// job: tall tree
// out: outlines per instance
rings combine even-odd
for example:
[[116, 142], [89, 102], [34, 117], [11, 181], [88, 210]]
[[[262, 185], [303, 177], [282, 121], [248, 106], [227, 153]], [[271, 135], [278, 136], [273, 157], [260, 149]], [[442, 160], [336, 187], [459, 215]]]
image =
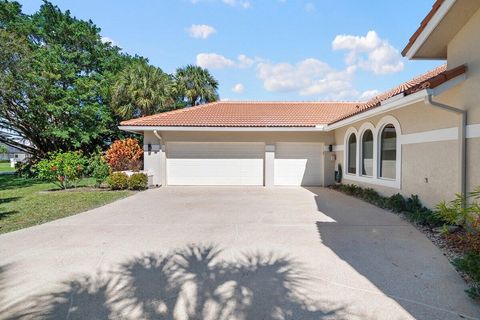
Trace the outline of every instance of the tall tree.
[[193, 106], [218, 100], [218, 82], [209, 72], [209, 71], [198, 66], [188, 65], [185, 67], [177, 69], [174, 78], [174, 94], [181, 102], [185, 102], [189, 106]]
[[[117, 120], [109, 107], [110, 99], [110, 89], [116, 74], [134, 59], [119, 52], [119, 48], [102, 43], [98, 28], [90, 21], [83, 21], [71, 16], [69, 11], [63, 12], [57, 7], [46, 1], [35, 14], [29, 15], [21, 13], [21, 5], [16, 2], [0, 0], [0, 142], [26, 151], [40, 158], [50, 151], [79, 149], [89, 151], [108, 142], [118, 133], [116, 126]], [[23, 144], [2, 133], [5, 129], [15, 133], [29, 140], [31, 145]]]
[[172, 81], [171, 76], [163, 72], [161, 69], [148, 64], [147, 61], [138, 61], [125, 68], [119, 75], [112, 89], [112, 107], [116, 110], [118, 114], [124, 118], [129, 118], [149, 115], [159, 112], [171, 110], [174, 106], [174, 100], [171, 95]]

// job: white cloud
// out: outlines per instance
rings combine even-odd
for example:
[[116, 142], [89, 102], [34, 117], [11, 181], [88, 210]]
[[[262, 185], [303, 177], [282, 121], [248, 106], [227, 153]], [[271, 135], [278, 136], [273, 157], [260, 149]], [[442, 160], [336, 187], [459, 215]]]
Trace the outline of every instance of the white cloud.
[[222, 0], [222, 2], [233, 7], [238, 6], [247, 9], [251, 7], [251, 3], [249, 1], [241, 0]]
[[[221, 0], [221, 2], [232, 7], [238, 7], [246, 9], [251, 8], [251, 2], [247, 0]], [[196, 4], [202, 1], [203, 0], [191, 0], [192, 5], [193, 4]]]
[[367, 90], [365, 91], [359, 96], [360, 100], [368, 100], [376, 96], [381, 93], [379, 90], [373, 89], [371, 90]]
[[201, 24], [203, 25], [195, 25], [195, 24], [190, 27], [186, 29], [190, 36], [194, 38], [202, 39], [206, 39], [211, 35], [215, 33], [216, 33], [216, 29], [214, 27], [207, 25]]
[[237, 57], [238, 61], [238, 66], [241, 68], [246, 68], [251, 66], [255, 63], [255, 59], [250, 58], [243, 54], [241, 54]]
[[398, 72], [403, 70], [404, 66], [401, 55], [398, 50], [391, 45], [387, 40], [381, 39], [375, 31], [369, 31], [366, 36], [341, 35], [337, 35], [332, 44], [333, 50], [344, 50], [348, 51], [345, 61], [348, 65], [353, 65], [376, 74], [385, 74]]
[[343, 99], [350, 98], [358, 94], [354, 89], [351, 83], [355, 68], [348, 68], [343, 71], [336, 71], [327, 64], [317, 59], [310, 58], [301, 61], [293, 65], [288, 63], [282, 63], [274, 64], [267, 62], [262, 62], [257, 65], [257, 77], [263, 81], [264, 88], [268, 91], [275, 92], [291, 92], [298, 91], [300, 95], [319, 95], [333, 99]]
[[244, 92], [245, 90], [245, 86], [241, 83], [237, 83], [232, 89], [232, 91], [239, 94]]
[[104, 36], [105, 37], [101, 37], [101, 42], [105, 44], [109, 43], [113, 46], [118, 46], [118, 45], [115, 41], [108, 37]]
[[310, 2], [311, 3], [306, 3], [304, 7], [304, 10], [308, 13], [312, 13], [316, 12], [316, 8], [315, 4]]
[[196, 60], [196, 64], [201, 67], [204, 68], [217, 69], [221, 69], [235, 66], [235, 62], [221, 55], [214, 53], [201, 53], [197, 55]]
[[231, 68], [247, 68], [257, 63], [263, 60], [257, 57], [251, 58], [241, 53], [237, 58], [237, 60], [233, 60], [225, 57], [225, 56], [215, 53], [199, 53], [196, 58], [196, 64], [204, 68], [218, 69]]

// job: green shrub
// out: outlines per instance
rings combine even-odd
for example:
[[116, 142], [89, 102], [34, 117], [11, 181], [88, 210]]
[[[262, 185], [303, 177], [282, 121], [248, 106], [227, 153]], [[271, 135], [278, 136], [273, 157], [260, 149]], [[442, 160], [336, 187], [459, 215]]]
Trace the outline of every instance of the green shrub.
[[122, 172], [114, 172], [108, 176], [106, 180], [109, 187], [113, 190], [124, 190], [128, 188], [128, 183], [129, 179], [127, 174]]
[[406, 209], [406, 203], [405, 199], [401, 194], [397, 193], [388, 198], [385, 202], [385, 207], [393, 211], [398, 213], [400, 212], [404, 212]]
[[455, 259], [453, 263], [459, 270], [469, 275], [469, 276], [475, 284], [471, 288], [467, 290], [467, 292], [471, 298], [476, 299], [480, 299], [480, 255], [472, 252], [465, 255], [464, 257]]
[[40, 161], [35, 165], [35, 169], [38, 173], [38, 178], [47, 181], [51, 182], [63, 189], [76, 186], [83, 176], [86, 162], [85, 159], [80, 152], [55, 152], [49, 154], [47, 158]]
[[27, 178], [33, 178], [37, 177], [38, 173], [36, 170], [35, 165], [36, 167], [36, 161], [31, 159], [30, 159], [26, 161], [20, 161], [15, 164], [15, 173], [18, 177]]
[[128, 188], [131, 190], [143, 190], [147, 189], [148, 185], [148, 176], [142, 173], [134, 173], [129, 177], [128, 182]]
[[435, 215], [445, 223], [451, 225], [456, 225], [464, 227], [467, 231], [476, 233], [480, 232], [480, 204], [477, 202], [480, 198], [480, 187], [477, 187], [474, 191], [470, 193], [465, 197], [457, 193], [455, 199], [449, 202], [441, 201], [436, 207]]
[[89, 161], [88, 172], [89, 170], [89, 175], [95, 179], [95, 183], [96, 187], [98, 187], [106, 180], [110, 173], [110, 167], [101, 155], [102, 154], [96, 154], [90, 158]]

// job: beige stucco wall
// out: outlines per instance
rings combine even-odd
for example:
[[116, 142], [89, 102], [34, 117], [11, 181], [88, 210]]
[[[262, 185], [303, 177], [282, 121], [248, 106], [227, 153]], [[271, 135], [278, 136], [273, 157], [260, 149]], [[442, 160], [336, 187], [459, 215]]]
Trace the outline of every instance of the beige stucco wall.
[[[342, 150], [337, 152], [337, 164], [341, 163], [344, 174], [343, 183], [351, 183], [367, 187], [371, 187], [388, 196], [396, 193], [400, 193], [407, 197], [413, 194], [417, 194], [425, 205], [432, 207], [437, 204], [440, 200], [453, 198], [454, 194], [459, 190], [457, 175], [458, 169], [458, 140], [408, 144], [402, 144], [401, 175], [401, 189], [393, 188], [349, 180], [345, 174], [344, 155]], [[402, 135], [418, 133], [434, 130], [458, 127], [459, 123], [459, 117], [449, 112], [426, 105], [423, 102], [370, 118], [366, 121], [361, 121], [335, 130], [335, 145], [343, 145], [346, 131], [352, 126], [358, 131], [365, 122], [369, 122], [376, 128], [380, 120], [386, 116], [393, 116], [400, 124]]]
[[467, 74], [467, 78], [465, 82], [450, 92], [445, 101], [457, 107], [461, 107], [468, 110], [468, 124], [480, 123], [480, 68], [480, 41], [477, 40], [480, 33], [480, 10], [478, 10], [461, 30], [457, 34], [448, 45], [448, 68], [452, 68], [466, 63], [468, 68]]

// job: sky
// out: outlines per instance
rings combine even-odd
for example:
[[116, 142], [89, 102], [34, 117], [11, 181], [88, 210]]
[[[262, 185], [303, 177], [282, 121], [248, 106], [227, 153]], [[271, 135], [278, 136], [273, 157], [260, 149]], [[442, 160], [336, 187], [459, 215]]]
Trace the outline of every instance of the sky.
[[[175, 72], [176, 68], [192, 63], [207, 68], [220, 83], [219, 90], [220, 98], [224, 100], [313, 101], [351, 101], [364, 100], [414, 77], [443, 63], [443, 61], [410, 61], [402, 57], [400, 53], [433, 4], [434, 0], [402, 0], [400, 6], [398, 1], [372, 0], [366, 1], [348, 0], [117, 0], [52, 0], [63, 10], [68, 10], [79, 19], [91, 20], [100, 28], [104, 41], [110, 41], [127, 53], [140, 55], [149, 59], [150, 63], [169, 73]], [[25, 13], [34, 13], [41, 6], [42, 0], [19, 0]]]

